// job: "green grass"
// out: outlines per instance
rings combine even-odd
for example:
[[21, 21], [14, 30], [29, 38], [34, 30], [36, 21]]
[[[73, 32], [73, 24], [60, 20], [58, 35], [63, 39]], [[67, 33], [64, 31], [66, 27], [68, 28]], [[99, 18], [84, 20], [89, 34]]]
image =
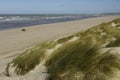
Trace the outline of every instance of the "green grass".
[[72, 36], [65, 37], [58, 40], [57, 39], [57, 43], [60, 43], [58, 44], [63, 43], [64, 43], [73, 38], [75, 35], [70, 35]]
[[45, 42], [36, 46], [36, 49], [38, 47], [44, 49], [42, 48], [49, 49], [54, 48], [55, 47], [57, 43], [53, 41], [49, 42]]
[[[49, 79], [55, 80], [55, 79], [57, 80], [57, 77], [59, 80], [60, 75], [66, 71], [69, 70], [69, 72], [72, 68], [76, 68], [78, 64], [78, 61], [80, 61], [80, 57], [82, 61], [82, 56], [79, 55], [83, 55], [84, 57], [84, 53], [86, 53], [92, 46], [88, 44], [82, 43], [85, 41], [81, 42], [78, 41], [76, 42], [66, 44], [54, 52], [53, 55], [51, 55], [46, 63], [47, 67], [48, 67], [48, 71], [50, 75]], [[81, 47], [84, 45], [86, 47]], [[83, 62], [85, 60], [84, 58]], [[83, 68], [82, 66], [81, 69]]]
[[[120, 28], [114, 27], [113, 28], [111, 24], [113, 23], [111, 22], [107, 22], [109, 23], [103, 23], [92, 28], [87, 30], [81, 34], [81, 38], [83, 38], [90, 35], [94, 37], [94, 38], [97, 42], [99, 45], [104, 44], [107, 42], [112, 42], [112, 38], [118, 38], [120, 34]], [[119, 24], [120, 22], [118, 23], [116, 24]], [[102, 35], [103, 34], [105, 35]]]
[[[83, 74], [84, 74], [84, 76], [82, 80], [104, 80], [100, 78], [102, 78], [106, 79], [106, 75], [107, 76], [111, 77], [109, 76], [113, 75], [113, 69], [120, 69], [120, 62], [119, 58], [115, 55], [108, 52], [104, 53], [104, 55], [101, 55], [100, 51], [99, 53], [99, 47], [97, 45], [93, 44], [92, 40], [91, 40], [87, 38], [81, 41], [77, 41], [72, 43], [69, 43], [63, 46], [54, 52], [49, 58], [46, 63], [46, 65], [48, 68], [48, 73], [50, 74], [48, 80], [64, 80], [67, 76], [67, 79], [66, 80], [73, 80], [71, 79], [76, 80], [75, 75], [70, 77], [69, 75], [75, 74], [75, 73], [79, 72]], [[61, 77], [62, 74], [65, 74], [64, 76]], [[68, 73], [66, 74], [64, 73]]]
[[120, 37], [118, 37], [115, 41], [111, 41], [107, 46], [108, 47], [120, 47]]
[[[119, 55], [114, 54], [108, 51], [109, 52], [101, 53], [100, 50], [101, 48], [112, 47], [119, 47], [120, 45], [120, 28], [117, 27], [120, 25], [120, 19], [117, 19], [107, 23], [103, 23], [85, 31], [76, 33], [76, 34], [60, 39], [56, 41], [42, 43], [31, 49], [26, 51], [13, 60], [11, 63], [9, 63], [6, 69], [7, 74], [9, 77], [9, 70], [10, 64], [14, 63], [13, 67], [16, 67], [15, 72], [19, 75], [23, 75], [27, 73], [31, 70], [35, 68], [38, 64], [45, 59], [47, 59], [46, 61], [46, 65], [49, 75], [48, 80], [106, 80], [107, 77], [111, 77], [114, 73], [114, 69], [116, 69], [120, 70], [120, 64]], [[46, 57], [45, 53], [47, 49], [51, 49], [55, 47], [57, 44], [61, 44], [62, 43], [64, 44], [59, 48], [54, 51], [51, 55]], [[74, 36], [81, 37], [77, 40], [72, 42], [66, 43], [66, 42], [74, 37]], [[113, 22], [118, 25], [115, 27], [114, 27], [111, 25]], [[101, 46], [108, 42], [111, 42], [106, 46]], [[116, 38], [115, 42], [114, 40], [113, 42], [112, 38]], [[77, 74], [77, 78], [76, 76]]]
[[13, 60], [11, 63], [9, 63], [6, 69], [7, 74], [5, 74], [9, 76], [10, 74], [9, 75], [9, 70], [10, 64], [14, 63], [12, 64], [15, 64], [11, 67], [16, 67], [15, 71], [17, 73], [15, 74], [22, 75], [23, 75], [27, 73], [31, 70], [35, 68], [37, 64], [38, 65], [42, 60], [44, 60], [46, 57], [45, 53], [46, 49], [50, 49], [55, 47], [56, 43], [52, 42], [45, 42], [41, 44], [40, 44], [35, 47], [24, 52], [16, 58], [14, 59]]
[[[119, 55], [113, 54], [110, 52], [109, 51], [102, 54], [99, 50], [100, 49], [103, 47], [100, 47], [107, 42], [112, 42], [112, 38], [115, 38], [119, 36], [120, 34], [120, 29], [116, 27], [112, 27], [112, 22], [107, 22], [109, 23], [103, 23], [99, 25], [85, 31], [86, 32], [82, 32], [75, 34], [75, 36], [79, 36], [80, 38], [79, 40], [69, 43], [65, 44], [61, 47], [53, 52], [52, 55], [50, 55], [46, 62], [46, 64], [48, 71], [49, 75], [48, 80], [106, 80], [106, 78], [111, 77], [114, 73], [114, 69], [116, 69], [120, 70], [120, 64]], [[111, 46], [115, 45], [114, 46], [118, 47], [120, 45], [118, 45], [120, 41], [118, 37], [117, 39]], [[120, 19], [115, 20], [113, 21], [116, 22], [118, 24], [120, 23], [119, 21]], [[111, 47], [109, 46], [103, 46], [106, 47]], [[74, 77], [77, 75], [79, 77]], [[104, 35], [100, 35], [103, 34], [104, 32]]]
[[89, 71], [87, 72], [86, 70], [87, 74], [86, 72], [85, 75], [83, 78], [83, 80], [105, 80], [109, 77], [110, 79], [114, 74], [115, 72], [114, 71], [115, 69], [120, 70], [120, 61], [119, 57], [120, 57], [119, 55], [113, 54], [109, 52], [105, 52], [107, 53], [103, 53], [105, 54], [100, 56], [97, 58], [96, 56], [96, 61], [93, 66], [93, 68]]
[[115, 22], [115, 24], [120, 24], [120, 18], [114, 20], [111, 22]]
[[14, 66], [13, 64], [14, 67], [17, 66], [16, 70], [17, 74], [23, 74], [21, 75], [25, 74], [32, 69], [34, 69], [36, 65], [38, 65], [45, 57], [44, 53], [45, 51], [46, 50], [41, 50], [37, 49], [39, 50], [34, 50], [27, 54], [25, 53], [22, 55], [13, 60]]

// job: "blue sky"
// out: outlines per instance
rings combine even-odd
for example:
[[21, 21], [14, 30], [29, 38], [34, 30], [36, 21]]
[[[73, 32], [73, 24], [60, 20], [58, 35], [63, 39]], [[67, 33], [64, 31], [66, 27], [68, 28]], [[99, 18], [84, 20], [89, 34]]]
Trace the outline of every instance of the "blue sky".
[[120, 0], [0, 0], [0, 14], [48, 14], [53, 13], [58, 14], [62, 13], [65, 14], [72, 14], [89, 13], [117, 13], [119, 12], [120, 14]]

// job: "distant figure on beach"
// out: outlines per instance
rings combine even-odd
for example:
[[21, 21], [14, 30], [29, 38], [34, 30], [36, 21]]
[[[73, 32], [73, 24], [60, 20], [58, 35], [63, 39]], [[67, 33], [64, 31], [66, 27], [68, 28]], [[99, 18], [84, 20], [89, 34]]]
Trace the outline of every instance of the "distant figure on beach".
[[21, 29], [22, 32], [23, 30], [23, 32], [27, 30], [25, 29]]

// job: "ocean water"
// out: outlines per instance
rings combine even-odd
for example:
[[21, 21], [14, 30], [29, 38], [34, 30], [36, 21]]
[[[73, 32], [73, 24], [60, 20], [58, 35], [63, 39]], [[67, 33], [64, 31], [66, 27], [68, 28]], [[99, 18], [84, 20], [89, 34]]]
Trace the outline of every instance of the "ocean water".
[[54, 23], [63, 22], [78, 20], [89, 18], [93, 17], [97, 17], [100, 15], [94, 15], [90, 14], [92, 15], [88, 14], [90, 15], [86, 14], [50, 14], [42, 15], [44, 14], [38, 15], [33, 14], [31, 15], [27, 14], [17, 15], [19, 14], [15, 15], [16, 14], [12, 15], [0, 15], [0, 30], [5, 30], [9, 29], [18, 28], [22, 27], [35, 25], [46, 24]]

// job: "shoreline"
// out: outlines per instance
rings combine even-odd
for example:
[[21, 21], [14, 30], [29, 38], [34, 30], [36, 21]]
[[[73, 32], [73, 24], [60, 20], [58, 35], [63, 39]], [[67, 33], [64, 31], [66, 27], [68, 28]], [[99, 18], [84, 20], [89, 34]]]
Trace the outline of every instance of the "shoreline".
[[[80, 19], [73, 20], [67, 21], [56, 22], [50, 23], [37, 24], [32, 25], [28, 26], [23, 26], [14, 28], [2, 29], [0, 31], [12, 30], [16, 29], [20, 29], [24, 28], [37, 26], [46, 25], [55, 24], [60, 23], [64, 23], [69, 22], [78, 21], [86, 19], [94, 18], [101, 17], [105, 17], [103, 16], [94, 16], [96, 17], [91, 17]], [[108, 14], [108, 16], [109, 16], [109, 15]]]
[[80, 19], [68, 21], [65, 21], [61, 22], [63, 21], [59, 22], [47, 23], [42, 24], [38, 24], [27, 26], [20, 27], [7, 29], [0, 30], [0, 32], [3, 31], [5, 31], [17, 29], [28, 28], [38, 26], [48, 25], [61, 23], [74, 22], [88, 19], [96, 18], [105, 17], [116, 16], [120, 16], [120, 15], [107, 15], [105, 16], [97, 16], [91, 17]]
[[[90, 18], [86, 18], [82, 19], [67, 21], [55, 22], [49, 23], [37, 24], [27, 26], [23, 26], [14, 28], [2, 29], [0, 29], [0, 31], [9, 30], [22, 28], [31, 27], [41, 25], [46, 25], [51, 24], [62, 23], [74, 21], [85, 20], [83, 19], [88, 19]], [[95, 17], [89, 17], [92, 18], [97, 18]]]
[[[13, 51], [18, 49], [22, 49], [26, 47], [24, 47], [16, 48], [16, 47], [21, 45], [23, 43], [21, 42], [25, 43], [26, 41], [30, 41], [30, 45], [28, 43], [24, 46], [28, 47], [28, 46], [30, 47], [37, 44], [47, 41], [56, 39], [57, 38], [63, 37], [67, 35], [71, 35], [75, 33], [80, 32], [80, 31], [88, 29], [92, 27], [100, 24], [101, 23], [110, 21], [117, 18], [120, 18], [120, 15], [115, 15], [117, 16], [110, 16], [98, 17], [85, 19], [79, 20], [74, 21], [64, 22], [49, 24], [38, 25], [26, 27], [12, 29], [8, 30], [4, 30], [0, 31], [0, 36], [1, 40], [0, 41], [0, 45], [3, 45], [0, 48], [0, 56], [2, 52], [3, 53], [8, 52], [12, 50], [13, 50]], [[7, 48], [8, 46], [12, 47], [12, 45], [17, 45], [13, 47], [15, 47], [15, 50], [14, 48], [7, 50], [8, 48]], [[26, 29], [26, 31], [22, 32], [21, 29]], [[31, 41], [29, 40], [33, 40]], [[20, 45], [18, 45], [19, 43]], [[7, 49], [5, 49], [6, 47]]]
[[[67, 22], [81, 20], [90, 18], [101, 17], [105, 15], [94, 15], [96, 14], [92, 15], [94, 14], [88, 15], [84, 15], [86, 14], [82, 15], [83, 14], [80, 15], [81, 14], [77, 15], [74, 14], [68, 15], [67, 14], [65, 15], [60, 14], [62, 15], [58, 14], [60, 15], [54, 15], [55, 16], [53, 19], [53, 15], [54, 14], [45, 17], [44, 15], [39, 15], [40, 16], [35, 15], [29, 15], [28, 13], [28, 16], [26, 15], [27, 16], [23, 15], [6, 15], [2, 16], [0, 14], [0, 17], [5, 18], [3, 17], [7, 16], [8, 20], [8, 23], [6, 19], [0, 20], [0, 24], [1, 28], [0, 26], [0, 31], [5, 30], [18, 29], [16, 28], [29, 27], [38, 25], [51, 24], [58, 23]], [[20, 19], [20, 22], [19, 19], [20, 18], [22, 19], [23, 18], [28, 18], [28, 21], [24, 20], [26, 21], [21, 21]], [[13, 19], [18, 17], [19, 16], [19, 17], [18, 19], [15, 19], [17, 20], [19, 21], [13, 21], [15, 20], [13, 20], [9, 18], [12, 17], [13, 17]], [[38, 20], [34, 20], [35, 17], [33, 16], [36, 16], [38, 19]], [[39, 18], [41, 17], [39, 16], [43, 17], [43, 20], [42, 17], [40, 20]], [[73, 18], [69, 16], [75, 16]], [[32, 20], [33, 19], [33, 21], [29, 21]], [[108, 14], [107, 16], [109, 16]]]

